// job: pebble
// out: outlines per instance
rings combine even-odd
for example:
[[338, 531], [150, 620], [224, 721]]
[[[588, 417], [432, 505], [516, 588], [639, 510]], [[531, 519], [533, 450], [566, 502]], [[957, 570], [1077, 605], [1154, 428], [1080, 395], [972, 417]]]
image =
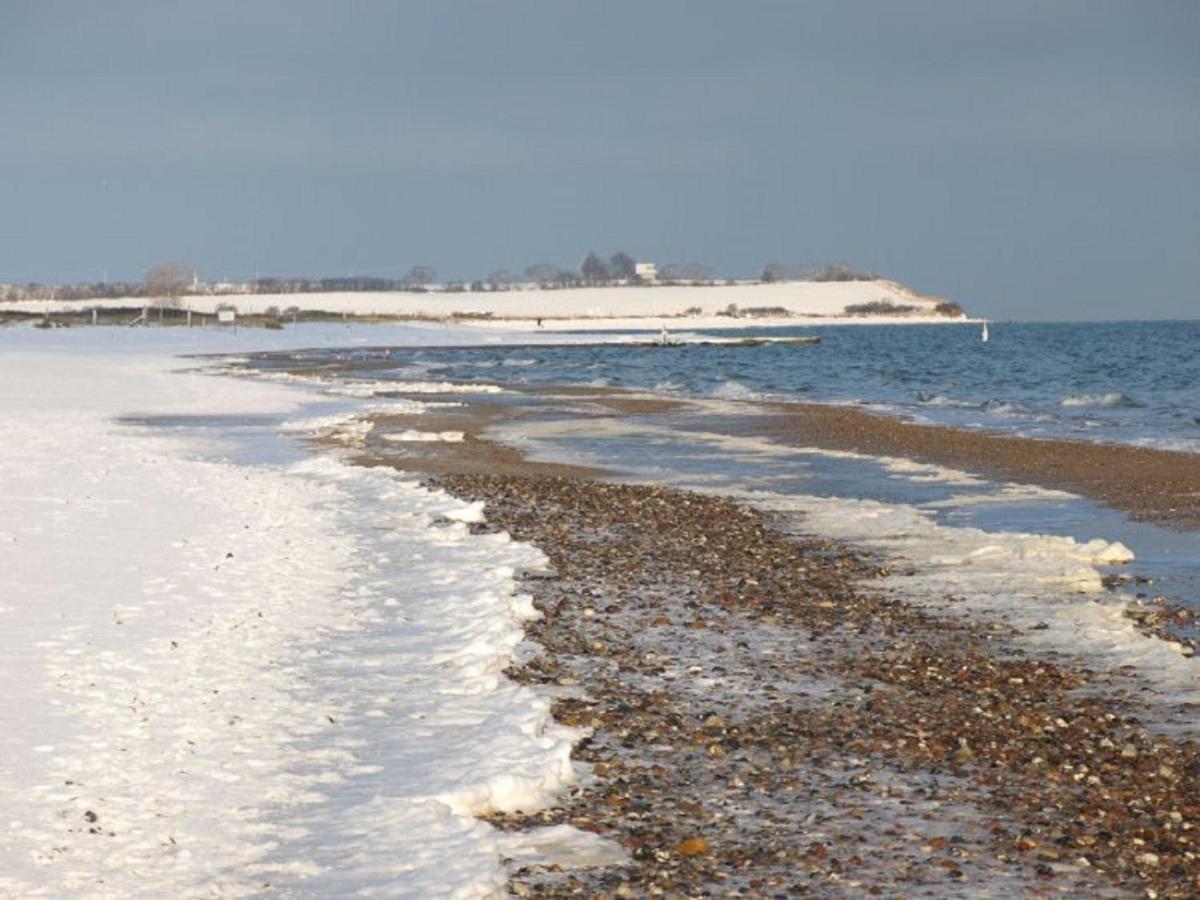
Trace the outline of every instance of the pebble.
[[[436, 483], [467, 500], [485, 499], [488, 522], [542, 548], [559, 578], [523, 584], [545, 616], [526, 628], [544, 654], [508, 675], [531, 684], [579, 684], [587, 693], [556, 698], [555, 717], [594, 729], [574, 757], [594, 767], [597, 784], [581, 788], [548, 811], [488, 816], [499, 827], [522, 828], [565, 822], [610, 836], [630, 849], [632, 864], [618, 870], [520, 871], [512, 879], [540, 896], [744, 895], [823, 893], [834, 878], [876, 887], [885, 895], [912, 895], [928, 877], [918, 866], [932, 866], [965, 895], [996, 877], [1011, 885], [1051, 878], [1055, 888], [1090, 897], [1133, 882], [1168, 896], [1200, 894], [1200, 863], [1188, 824], [1200, 817], [1200, 762], [1195, 745], [1148, 736], [1136, 717], [1089, 687], [1094, 676], [1066, 664], [1017, 655], [994, 628], [943, 620], [871, 592], [872, 562], [829, 540], [780, 535], [763, 516], [725, 500], [661, 488], [570, 479], [472, 476], [445, 476]], [[958, 816], [960, 807], [988, 809], [995, 827], [965, 844], [911, 841], [849, 811], [881, 790], [887, 772], [904, 772], [942, 786], [920, 800], [933, 818]], [[950, 819], [957, 839], [970, 835], [970, 821]], [[821, 688], [811, 695], [796, 686], [806, 679]]]

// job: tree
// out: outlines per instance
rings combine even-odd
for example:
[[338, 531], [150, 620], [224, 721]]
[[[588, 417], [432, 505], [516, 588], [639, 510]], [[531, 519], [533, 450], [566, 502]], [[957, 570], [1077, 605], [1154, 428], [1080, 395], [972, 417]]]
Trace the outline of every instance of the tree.
[[145, 282], [146, 296], [160, 300], [158, 306], [167, 307], [177, 307], [181, 298], [196, 278], [196, 270], [191, 266], [177, 262], [165, 262], [151, 267], [146, 271]]
[[415, 265], [409, 270], [407, 281], [411, 284], [419, 287], [423, 287], [433, 281], [436, 276], [436, 272], [432, 267], [425, 265]]
[[493, 291], [506, 289], [514, 280], [512, 274], [506, 270], [496, 270], [489, 274], [487, 281], [488, 284]]
[[619, 251], [612, 256], [609, 261], [610, 270], [613, 277], [629, 280], [633, 280], [636, 275], [636, 262], [633, 257], [623, 251]]
[[577, 287], [581, 285], [583, 280], [579, 272], [568, 269], [559, 269], [554, 277], [554, 281], [557, 286], [562, 288]]
[[778, 262], [768, 262], [763, 268], [760, 277], [761, 282], [770, 283], [789, 280], [791, 273], [786, 265]]
[[677, 263], [668, 263], [658, 267], [658, 281], [669, 284], [685, 279], [685, 267]]
[[580, 272], [585, 280], [590, 284], [602, 283], [609, 279], [609, 269], [605, 262], [592, 251], [585, 259], [580, 268]]
[[528, 266], [525, 270], [525, 277], [529, 280], [544, 286], [555, 281], [559, 272], [558, 267], [548, 263], [535, 263]]

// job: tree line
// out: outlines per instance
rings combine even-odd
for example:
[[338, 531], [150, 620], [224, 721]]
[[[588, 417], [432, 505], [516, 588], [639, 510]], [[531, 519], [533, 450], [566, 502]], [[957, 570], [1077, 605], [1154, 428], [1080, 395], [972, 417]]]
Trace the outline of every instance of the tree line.
[[[434, 267], [414, 264], [401, 278], [355, 276], [319, 278], [284, 276], [257, 277], [243, 282], [202, 282], [196, 267], [181, 262], [166, 262], [150, 267], [141, 281], [113, 281], [66, 283], [32, 283], [0, 285], [0, 298], [9, 301], [32, 300], [87, 300], [129, 298], [156, 299], [177, 298], [186, 294], [212, 295], [353, 292], [426, 292], [438, 279]], [[662, 264], [653, 279], [639, 277], [635, 258], [623, 250], [606, 257], [590, 251], [576, 268], [568, 268], [545, 262], [531, 263], [519, 275], [503, 268], [471, 282], [450, 280], [440, 284], [440, 290], [451, 293], [509, 290], [520, 284], [535, 284], [544, 289], [565, 289], [592, 286], [689, 284], [693, 285], [736, 284], [737, 280], [718, 277], [709, 266], [696, 262]], [[812, 281], [821, 282], [875, 280], [878, 275], [857, 271], [847, 263], [797, 264], [770, 262], [763, 266], [758, 277], [759, 282]]]

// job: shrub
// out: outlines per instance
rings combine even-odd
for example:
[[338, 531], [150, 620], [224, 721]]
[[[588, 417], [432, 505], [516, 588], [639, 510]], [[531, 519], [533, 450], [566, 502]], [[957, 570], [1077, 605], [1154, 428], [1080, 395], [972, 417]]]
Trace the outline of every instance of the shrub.
[[889, 300], [883, 299], [867, 303], [847, 305], [844, 309], [845, 314], [853, 316], [892, 315], [908, 315], [918, 311], [919, 307], [912, 305], [904, 305], [896, 304]]

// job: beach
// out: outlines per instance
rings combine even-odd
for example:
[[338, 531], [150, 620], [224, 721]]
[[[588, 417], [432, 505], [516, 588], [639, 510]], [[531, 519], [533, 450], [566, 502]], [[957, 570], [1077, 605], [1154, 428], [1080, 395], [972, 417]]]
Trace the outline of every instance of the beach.
[[1196, 3], [809, 3], [278, 3], [7, 3], [0, 7], [0, 161], [0, 900], [405, 900], [798, 898], [1181, 900], [1200, 897], [1200, 310], [1195, 296], [1200, 174]]
[[[431, 444], [395, 463], [406, 469], [439, 473], [434, 483], [471, 500], [485, 500], [488, 522], [545, 549], [556, 577], [533, 582], [533, 595], [545, 618], [529, 629], [543, 653], [510, 673], [518, 679], [568, 689], [554, 709], [562, 721], [595, 729], [581, 757], [596, 765], [602, 781], [559, 811], [495, 819], [512, 828], [562, 821], [620, 838], [639, 864], [628, 874], [525, 870], [513, 885], [521, 894], [640, 896], [655, 892], [940, 894], [952, 883], [975, 894], [1043, 890], [1095, 896], [1145, 890], [1184, 897], [1195, 883], [1189, 837], [1176, 829], [1192, 815], [1176, 779], [1195, 768], [1194, 743], [1153, 736], [1119, 671], [1094, 670], [1065, 654], [1029, 654], [1009, 626], [942, 617], [878, 594], [879, 565], [837, 541], [785, 537], [751, 509], [691, 493], [596, 482], [597, 471], [555, 472], [536, 460], [514, 469], [509, 447], [499, 470], [492, 465], [501, 442], [489, 439], [506, 408], [493, 403], [461, 407], [427, 422], [433, 429], [454, 428], [463, 441]], [[1185, 530], [1194, 525], [1180, 504], [1196, 468], [1188, 454], [1079, 442], [1041, 441], [918, 425], [838, 407], [763, 404], [768, 409], [731, 420], [731, 439], [761, 438], [855, 454], [914, 459], [1077, 492]], [[633, 418], [675, 413], [688, 404], [611, 391], [547, 387], [530, 393], [578, 409], [583, 402]], [[780, 795], [806, 797], [805, 816], [820, 807], [823, 829], [780, 811]], [[1194, 624], [1194, 612], [1158, 610], [1136, 621], [1149, 636], [1170, 615]], [[416, 427], [416, 417], [376, 419], [380, 432]], [[1172, 865], [1161, 865], [1173, 831]], [[571, 697], [572, 686], [585, 686], [586, 698]], [[549, 414], [518, 407], [533, 420]]]
[[[393, 462], [406, 470], [437, 473], [432, 483], [466, 499], [485, 502], [486, 529], [500, 528], [545, 550], [552, 570], [528, 583], [543, 618], [528, 627], [538, 655], [509, 670], [512, 678], [552, 689], [560, 722], [593, 729], [577, 757], [592, 764], [600, 782], [572, 792], [569, 804], [543, 812], [489, 818], [507, 829], [567, 823], [617, 839], [633, 854], [634, 866], [621, 872], [530, 867], [519, 871], [510, 889], [527, 896], [766, 895], [786, 894], [989, 895], [1010, 892], [1122, 897], [1129, 892], [1186, 897], [1198, 883], [1191, 832], [1195, 742], [1157, 734], [1120, 666], [1100, 670], [1065, 652], [1029, 652], [1018, 625], [942, 616], [884, 589], [883, 561], [848, 544], [794, 531], [751, 507], [691, 492], [611, 482], [612, 472], [548, 470], [546, 461], [520, 461], [492, 438], [504, 406], [472, 403], [427, 420], [431, 429], [454, 428], [461, 441], [429, 443]], [[1195, 474], [1186, 456], [1128, 447], [1037, 441], [917, 426], [857, 411], [786, 405], [740, 419], [730, 438], [764, 437], [847, 452], [911, 457], [1023, 478], [1050, 488], [1073, 487], [1112, 503], [1111, 487], [1137, 488], [1141, 497], [1171, 497], [1172, 477]], [[633, 418], [678, 412], [681, 402], [549, 386], [532, 394], [573, 406], [584, 401]], [[1157, 611], [1127, 622], [1161, 643], [1165, 618], [1194, 626], [1194, 610]], [[1145, 500], [1133, 510], [1186, 530], [1192, 522]], [[373, 430], [390, 433], [415, 427], [419, 417], [382, 417]], [[1039, 454], [1071, 455], [1076, 466], [1042, 471]], [[387, 465], [376, 438], [359, 461]], [[940, 453], [897, 439], [914, 428]], [[1115, 461], [1092, 478], [1090, 452]], [[955, 450], [959, 439], [979, 455], [968, 459]], [[534, 419], [549, 415], [538, 406], [521, 414]], [[1144, 464], [1157, 455], [1167, 459], [1161, 470]]]
[[529, 627], [541, 653], [509, 672], [516, 679], [553, 688], [557, 718], [592, 730], [577, 756], [593, 766], [598, 782], [573, 793], [565, 805], [539, 814], [490, 817], [505, 828], [564, 822], [616, 838], [632, 852], [633, 866], [619, 871], [522, 870], [512, 888], [524, 896], [789, 895], [985, 896], [1007, 892], [1110, 896], [1156, 891], [1161, 897], [1192, 894], [1198, 875], [1189, 824], [1195, 821], [1196, 746], [1149, 736], [1129, 710], [1081, 694], [1095, 676], [1067, 666], [1020, 658], [997, 632], [932, 617], [872, 594], [872, 564], [843, 546], [816, 538], [797, 541], [780, 536], [760, 517], [737, 505], [673, 491], [546, 477], [448, 476], [436, 482], [467, 499], [483, 499], [489, 523], [546, 549], [555, 575], [530, 584], [543, 618]]
[[[173, 338], [102, 329], [59, 334], [10, 331], [2, 402], [22, 430], [5, 450], [3, 544], [17, 578], [5, 600], [6, 745], [0, 777], [12, 797], [0, 894], [101, 896], [150, 890], [181, 896], [380, 892], [400, 896], [998, 896], [1189, 896], [1197, 890], [1196, 682], [1189, 653], [1195, 611], [1134, 601], [1119, 575], [1130, 554], [1119, 542], [966, 528], [901, 503], [784, 492], [780, 477], [843, 465], [855, 485], [883, 477], [950, 502], [1078, 503], [1064, 488], [1187, 534], [1195, 525], [1187, 454], [962, 431], [829, 406], [682, 396], [594, 385], [452, 379], [380, 356], [379, 345], [436, 346], [440, 331], [363, 328], [279, 334], [265, 356], [244, 333]], [[503, 363], [487, 374], [526, 370], [527, 337], [485, 351]]]

